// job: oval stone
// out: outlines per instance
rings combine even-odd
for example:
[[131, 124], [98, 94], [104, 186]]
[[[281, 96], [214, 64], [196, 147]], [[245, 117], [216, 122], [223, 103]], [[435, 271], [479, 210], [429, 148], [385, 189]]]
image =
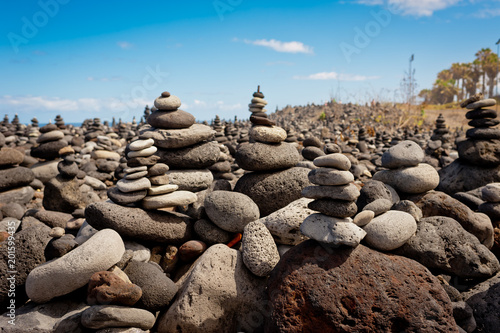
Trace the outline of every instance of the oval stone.
[[315, 166], [320, 167], [325, 167], [334, 168], [342, 170], [349, 170], [351, 167], [351, 162], [348, 157], [340, 153], [333, 153], [315, 158], [313, 162]]
[[282, 142], [286, 139], [287, 135], [286, 131], [283, 128], [275, 126], [269, 127], [271, 126], [253, 126], [249, 132], [249, 136], [258, 142], [269, 143], [278, 143]]
[[258, 221], [254, 221], [245, 226], [242, 239], [242, 251], [243, 261], [246, 267], [254, 274], [261, 277], [269, 275], [279, 261], [280, 257], [277, 247], [271, 234], [264, 224]]
[[154, 102], [154, 106], [159, 110], [164, 110], [171, 111], [176, 110], [181, 106], [181, 102], [179, 98], [175, 95], [171, 95], [167, 97], [161, 97], [156, 98]]
[[270, 144], [257, 142], [241, 145], [237, 151], [235, 157], [236, 162], [242, 169], [252, 171], [262, 171], [279, 170], [293, 167], [299, 162], [300, 156], [296, 148], [292, 145], [288, 143]]
[[405, 212], [397, 211], [389, 211], [374, 218], [363, 228], [367, 232], [365, 239], [369, 246], [377, 250], [386, 251], [390, 251], [400, 247], [408, 241], [415, 233], [417, 229], [417, 224], [413, 216]]

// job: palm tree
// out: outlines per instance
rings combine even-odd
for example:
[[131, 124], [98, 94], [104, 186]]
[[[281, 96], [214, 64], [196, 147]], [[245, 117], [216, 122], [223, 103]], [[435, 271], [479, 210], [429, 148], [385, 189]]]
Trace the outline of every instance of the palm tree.
[[462, 63], [453, 63], [450, 69], [451, 72], [454, 80], [456, 80], [457, 84], [457, 88], [459, 88], [459, 81], [461, 81], [460, 93], [457, 96], [457, 100], [461, 100], [464, 99], [465, 80], [465, 76], [467, 69], [466, 64]]
[[483, 87], [482, 88], [483, 94], [486, 90], [486, 68], [488, 65], [489, 58], [492, 53], [491, 49], [487, 48], [483, 48], [475, 54], [477, 60], [481, 68], [482, 82]]
[[477, 86], [479, 82], [479, 80], [481, 76], [481, 72], [480, 65], [477, 59], [472, 62], [473, 63], [468, 63], [464, 64], [465, 68], [466, 68], [466, 72], [464, 76], [465, 80], [465, 88], [467, 93], [467, 97], [469, 97], [477, 93]]
[[498, 70], [499, 60], [498, 55], [494, 53], [490, 53], [488, 57], [487, 56], [486, 61], [483, 68], [485, 73], [488, 78], [489, 88], [489, 96], [490, 98], [494, 96], [494, 88], [496, 83], [496, 79], [498, 74]]

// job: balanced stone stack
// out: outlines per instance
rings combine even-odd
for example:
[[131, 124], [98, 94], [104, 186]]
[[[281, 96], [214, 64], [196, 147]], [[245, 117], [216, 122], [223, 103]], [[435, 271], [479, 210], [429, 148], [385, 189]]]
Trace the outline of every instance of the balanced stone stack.
[[445, 120], [442, 114], [439, 114], [438, 118], [437, 118], [435, 123], [436, 127], [433, 132], [433, 135], [431, 136], [431, 140], [436, 141], [434, 140], [447, 141], [449, 140], [449, 129], [447, 129], [447, 127], [445, 123]]
[[367, 233], [354, 223], [351, 218], [357, 213], [356, 199], [360, 196], [360, 192], [356, 185], [353, 184], [354, 178], [353, 174], [349, 170], [351, 166], [350, 161], [345, 155], [338, 153], [317, 157], [313, 162], [318, 168], [310, 171], [308, 176], [310, 181], [316, 185], [307, 187], [301, 192], [305, 198], [315, 199], [308, 204], [309, 209], [320, 212], [307, 217], [301, 225], [300, 229], [303, 234], [310, 238], [314, 239], [324, 245], [332, 247], [337, 247], [341, 245], [345, 245], [353, 247], [357, 246]]
[[114, 140], [107, 136], [101, 135], [97, 137], [97, 143], [94, 147], [91, 156], [95, 160], [95, 164], [97, 168], [97, 172], [93, 172], [92, 176], [102, 181], [112, 180], [114, 171], [118, 168], [120, 159], [120, 154], [118, 151], [121, 147], [121, 143], [116, 140]]
[[34, 117], [31, 121], [32, 123], [30, 128], [29, 129], [28, 136], [33, 144], [36, 144], [36, 140], [40, 135], [39, 127], [39, 123], [36, 117]]
[[216, 132], [215, 135], [215, 140], [219, 143], [223, 143], [227, 142], [227, 138], [224, 135], [224, 128], [221, 123], [221, 121], [218, 115], [217, 114], [213, 122], [212, 127]]
[[467, 130], [466, 135], [467, 139], [456, 142], [460, 159], [473, 164], [484, 166], [496, 166], [500, 164], [500, 129], [495, 128], [500, 122], [497, 118], [497, 112], [492, 109], [487, 109], [487, 107], [491, 107], [496, 105], [496, 99], [483, 99], [464, 106], [471, 111], [466, 112], [466, 118], [470, 119], [469, 126], [474, 128]]
[[41, 135], [38, 137], [37, 142], [39, 145], [31, 149], [31, 156], [42, 159], [47, 160], [53, 160], [59, 158], [59, 150], [67, 146], [68, 146], [68, 142], [64, 140], [64, 133], [54, 124], [50, 123], [40, 128]]
[[286, 138], [286, 131], [280, 127], [274, 126], [274, 122], [268, 119], [264, 107], [267, 103], [259, 89], [254, 95], [250, 107], [252, 127], [249, 132], [250, 142], [240, 145], [235, 156], [236, 162], [242, 169], [253, 172], [245, 174], [236, 184], [234, 190], [245, 194], [253, 199], [259, 207], [261, 216], [265, 216], [279, 209], [300, 198], [302, 189], [309, 184], [307, 177], [308, 169], [294, 166], [299, 162], [300, 156], [294, 145], [284, 142]]
[[158, 162], [167, 164], [170, 169], [167, 173], [171, 184], [178, 185], [180, 191], [198, 192], [206, 189], [212, 184], [213, 175], [207, 168], [217, 162], [221, 153], [217, 143], [213, 141], [215, 131], [207, 125], [195, 123], [195, 117], [191, 114], [179, 109], [181, 102], [179, 98], [164, 91], [161, 96], [156, 99], [154, 103], [157, 109], [148, 117], [148, 124], [139, 131], [140, 139], [152, 138], [158, 150], [156, 154], [159, 158]]
[[35, 176], [31, 169], [19, 166], [24, 160], [24, 155], [16, 149], [10, 148], [2, 148], [0, 151], [0, 203], [4, 203], [15, 202], [22, 205], [28, 203], [33, 196], [34, 192], [33, 188], [29, 184], [34, 180]]
[[64, 129], [66, 128], [65, 123], [62, 117], [60, 116], [62, 115], [57, 115], [55, 119], [55, 125], [60, 129]]
[[108, 197], [117, 204], [126, 206], [132, 204], [138, 203], [145, 198], [151, 186], [151, 181], [147, 178], [148, 172], [148, 167], [153, 167], [156, 163], [158, 159], [154, 154], [157, 150], [152, 139], [145, 140], [137, 140], [131, 143], [127, 148], [127, 163], [128, 167], [124, 169], [124, 177], [118, 181], [116, 187], [108, 189]]
[[380, 181], [391, 186], [399, 192], [411, 194], [417, 194], [424, 193], [437, 187], [439, 183], [439, 176], [436, 170], [430, 165], [426, 163], [422, 163], [424, 159], [424, 152], [418, 144], [409, 140], [405, 140], [385, 151], [382, 157], [382, 167], [389, 169], [376, 172], [372, 179]]
[[358, 142], [356, 146], [358, 148], [361, 153], [365, 153], [369, 152], [368, 145], [366, 141], [367, 137], [367, 135], [366, 131], [364, 127], [361, 127], [358, 132]]

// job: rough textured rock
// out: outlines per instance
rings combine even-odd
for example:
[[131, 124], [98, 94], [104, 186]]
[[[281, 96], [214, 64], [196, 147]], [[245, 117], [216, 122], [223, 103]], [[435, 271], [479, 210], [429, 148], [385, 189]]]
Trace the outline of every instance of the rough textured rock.
[[31, 169], [23, 167], [18, 167], [14, 168], [11, 168], [0, 170], [0, 191], [4, 191], [8, 189], [21, 187], [30, 184], [35, 178], [34, 174]]
[[142, 296], [138, 304], [146, 309], [153, 312], [157, 311], [167, 306], [177, 293], [178, 288], [173, 281], [164, 274], [160, 267], [151, 263], [145, 262], [131, 261], [127, 266], [124, 271], [133, 283], [139, 286], [142, 290]]
[[[26, 299], [23, 286], [30, 271], [46, 261], [44, 251], [51, 238], [49, 235], [51, 229], [42, 223], [39, 223], [31, 227], [22, 230], [15, 234], [16, 258], [15, 264], [17, 273], [15, 275], [16, 297], [17, 305], [21, 305], [21, 302]], [[0, 259], [0, 304], [2, 307], [2, 313], [9, 302], [8, 296], [10, 281], [6, 279], [11, 277], [8, 267], [8, 252], [6, 247], [9, 246], [8, 241], [1, 244]]]
[[284, 207], [290, 203], [302, 197], [300, 192], [307, 186], [312, 185], [308, 179], [308, 174], [310, 170], [305, 168], [296, 167], [277, 172], [259, 172], [247, 173], [239, 179], [235, 186], [234, 191], [242, 193], [252, 198], [259, 208], [261, 217], [266, 216], [275, 211]]
[[440, 182], [436, 190], [444, 192], [450, 195], [459, 192], [465, 192], [485, 185], [489, 183], [500, 182], [500, 166], [488, 167], [481, 165], [477, 165], [467, 164], [459, 160], [455, 160], [453, 163], [439, 170]]
[[385, 151], [382, 156], [381, 161], [383, 167], [391, 169], [402, 167], [416, 166], [423, 161], [424, 157], [424, 152], [418, 144], [414, 142], [409, 140], [405, 140], [394, 146]]
[[461, 159], [466, 161], [471, 164], [476, 165], [483, 167], [485, 166], [492, 167], [498, 166], [500, 163], [500, 140], [494, 139], [489, 140], [462, 140], [457, 142], [457, 148], [460, 158]]
[[30, 167], [34, 174], [36, 179], [38, 179], [44, 183], [44, 184], [50, 180], [51, 179], [57, 176], [59, 173], [57, 166], [59, 162], [59, 160], [54, 160], [56, 161], [49, 161], [45, 162], [37, 163]]
[[220, 228], [216, 225], [210, 221], [203, 219], [199, 219], [201, 220], [196, 221], [194, 225], [194, 230], [201, 240], [208, 244], [225, 243], [230, 242], [232, 238], [232, 234]]
[[185, 129], [172, 129], [168, 130], [164, 129], [156, 129], [146, 126], [140, 132], [140, 137], [143, 139], [151, 138], [155, 140], [155, 145], [159, 148], [181, 148], [193, 145], [203, 141], [211, 140], [216, 132], [211, 127], [201, 124], [195, 124]]
[[217, 144], [213, 142], [205, 142], [207, 143], [202, 143], [189, 147], [177, 149], [159, 149], [156, 154], [160, 157], [159, 163], [163, 163], [168, 164], [169, 168], [176, 169], [204, 169], [216, 163], [219, 157], [220, 150]]
[[231, 333], [239, 331], [252, 332], [262, 332], [263, 316], [267, 315], [267, 310], [264, 291], [265, 285], [265, 280], [254, 276], [244, 265], [241, 252], [221, 244], [210, 247], [194, 264], [190, 270], [179, 283], [181, 285], [177, 298], [167, 311], [159, 318], [158, 333], [173, 332], [186, 332], [195, 333], [224, 332]]
[[416, 201], [416, 205], [420, 208], [424, 217], [439, 216], [446, 216], [454, 219], [467, 231], [477, 237], [482, 244], [489, 248], [493, 247], [494, 235], [493, 226], [490, 220], [485, 214], [473, 212], [469, 207], [457, 200], [444, 193], [436, 191], [428, 193]]
[[195, 169], [191, 170], [170, 170], [166, 173], [170, 180], [170, 184], [174, 184], [179, 186], [178, 190], [183, 190], [195, 192], [201, 191], [209, 188], [213, 181], [214, 180], [212, 172], [207, 169], [202, 169], [200, 170]]
[[48, 301], [55, 297], [67, 294], [87, 284], [90, 278], [95, 272], [109, 269], [113, 265], [119, 261], [125, 251], [124, 245], [122, 239], [116, 231], [109, 229], [105, 229], [97, 233], [82, 245], [60, 258], [46, 263], [37, 267], [30, 272], [26, 280], [26, 292], [33, 302], [43, 303]]
[[237, 150], [235, 157], [236, 163], [243, 169], [251, 171], [262, 171], [279, 170], [295, 166], [300, 159], [300, 155], [295, 147], [289, 143], [271, 144], [257, 142], [243, 145]]
[[259, 219], [259, 208], [251, 198], [244, 194], [238, 192], [224, 191], [214, 191], [205, 198], [205, 211], [212, 222], [222, 229], [231, 232], [243, 232], [244, 227], [249, 223], [258, 219]]
[[268, 275], [276, 265], [280, 259], [279, 253], [273, 238], [271, 234], [264, 224], [258, 221], [254, 221], [247, 224], [244, 229], [242, 241], [242, 249], [243, 261], [248, 269], [255, 275], [263, 277]]
[[360, 211], [368, 204], [378, 199], [386, 199], [391, 200], [394, 204], [400, 200], [399, 196], [395, 190], [390, 186], [380, 181], [375, 180], [371, 180], [366, 182], [360, 191], [360, 195], [356, 203]]
[[145, 211], [139, 208], [133, 208], [125, 207], [106, 202], [99, 202], [87, 206], [85, 213], [86, 221], [93, 227], [99, 230], [106, 228], [110, 228], [115, 230], [123, 237], [147, 241], [164, 242], [172, 244], [181, 244], [190, 239], [192, 231], [192, 226], [193, 222], [188, 216], [178, 213], [162, 211]]
[[479, 241], [476, 237], [464, 230], [457, 221], [448, 217], [435, 216], [431, 217], [423, 218], [419, 221], [415, 235], [408, 240], [404, 245], [395, 251], [395, 253], [414, 259], [429, 268], [435, 268], [460, 277], [480, 278], [484, 278], [492, 276], [500, 270], [500, 265], [497, 258], [483, 245]]
[[353, 249], [344, 247], [328, 252], [315, 241], [308, 240], [290, 249], [282, 258], [268, 280], [268, 291], [272, 312], [266, 316], [266, 332], [458, 332], [452, 313], [451, 302], [439, 282], [426, 268], [412, 260], [402, 257], [382, 254], [361, 245]]
[[301, 233], [300, 226], [306, 217], [317, 212], [315, 212], [307, 207], [308, 203], [312, 201], [311, 199], [302, 198], [292, 202], [286, 206], [272, 213], [265, 217], [258, 220], [258, 221], [263, 223], [269, 230], [278, 244], [295, 245], [309, 238]]
[[92, 275], [89, 281], [88, 286], [87, 303], [90, 305], [102, 304], [109, 305], [119, 305], [132, 306], [142, 297], [142, 289], [136, 285], [127, 282], [123, 280], [117, 275], [108, 271], [103, 271], [101, 272], [97, 272]]
[[498, 314], [500, 313], [500, 305], [498, 301], [500, 298], [500, 282], [498, 278], [492, 279], [497, 283], [490, 283], [487, 289], [480, 292], [476, 292], [466, 300], [467, 304], [472, 308], [477, 326], [477, 332], [490, 332], [492, 333], [497, 332], [500, 324], [500, 318]]
[[15, 202], [21, 204], [26, 204], [31, 201], [35, 192], [33, 188], [30, 186], [25, 186], [20, 188], [8, 190], [0, 193], [0, 202], [5, 203]]
[[60, 211], [61, 212], [70, 213], [79, 208], [85, 208], [87, 202], [84, 196], [80, 190], [79, 184], [76, 179], [70, 180], [65, 180], [60, 175], [46, 183], [44, 191], [43, 205], [46, 210]]

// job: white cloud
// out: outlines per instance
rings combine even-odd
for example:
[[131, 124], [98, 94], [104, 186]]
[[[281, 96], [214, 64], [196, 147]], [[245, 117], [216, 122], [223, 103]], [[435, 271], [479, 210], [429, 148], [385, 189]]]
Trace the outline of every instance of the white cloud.
[[322, 72], [304, 76], [294, 76], [293, 79], [304, 80], [327, 80], [350, 81], [363, 81], [377, 79], [380, 77], [378, 76], [367, 76], [351, 74], [347, 74], [334, 72]]
[[[304, 44], [301, 42], [295, 41], [285, 42], [273, 39], [268, 40], [266, 39], [255, 40], [253, 41], [244, 39], [245, 44], [250, 44], [254, 45], [267, 47], [272, 49], [278, 52], [291, 53], [300, 53], [313, 54], [313, 48]], [[237, 41], [237, 39], [233, 39], [233, 41]]]
[[16, 112], [31, 111], [45, 111], [64, 112], [68, 111], [89, 112], [119, 112], [139, 109], [143, 108], [146, 104], [151, 104], [152, 101], [140, 99], [129, 99], [107, 98], [104, 99], [92, 98], [66, 99], [58, 97], [34, 96], [15, 96], [5, 95], [0, 97], [0, 109], [4, 109], [15, 108]]
[[484, 8], [475, 13], [473, 16], [479, 18], [490, 18], [500, 16], [500, 8]]
[[120, 41], [116, 43], [120, 48], [124, 49], [128, 49], [132, 48], [133, 44], [130, 43], [126, 41]]
[[455, 5], [459, 3], [462, 0], [356, 0], [355, 2], [359, 4], [372, 6], [375, 5], [381, 5], [387, 7], [393, 14], [410, 15], [418, 17], [427, 16], [432, 16], [435, 11], [442, 10]]

